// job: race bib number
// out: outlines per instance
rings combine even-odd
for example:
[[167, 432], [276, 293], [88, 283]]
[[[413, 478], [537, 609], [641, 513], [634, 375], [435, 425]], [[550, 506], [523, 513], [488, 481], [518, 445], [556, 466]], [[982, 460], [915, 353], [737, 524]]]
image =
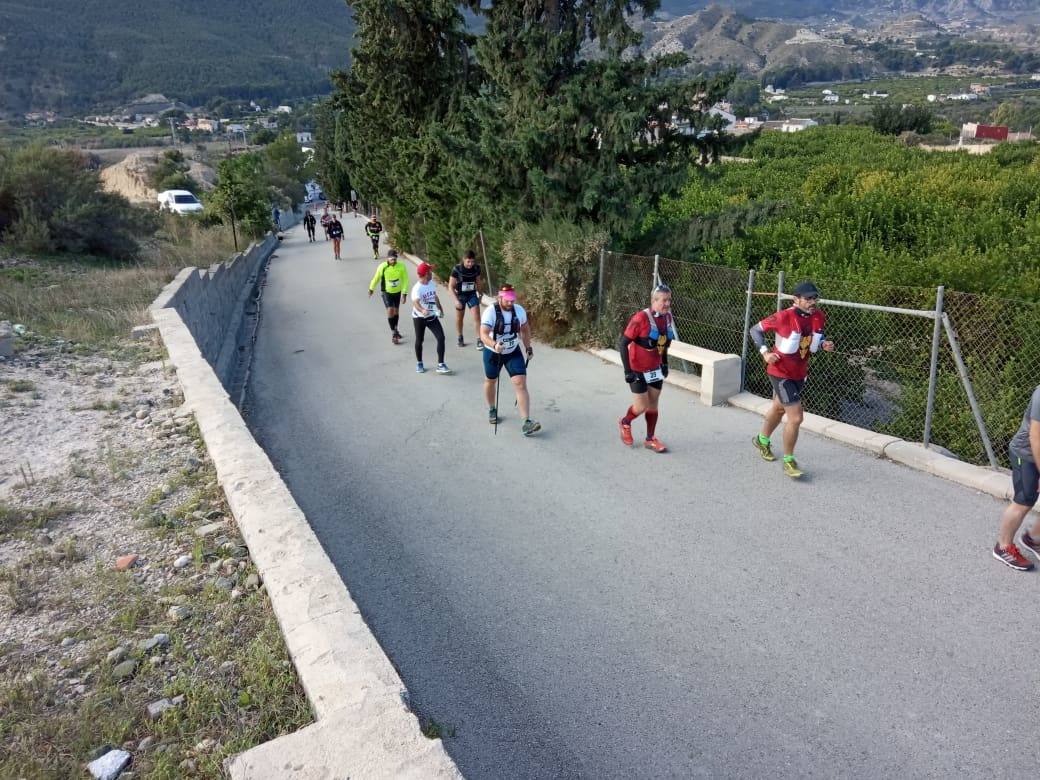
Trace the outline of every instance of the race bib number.
[[644, 379], [648, 383], [663, 381], [664, 377], [661, 368], [650, 371], [643, 372]]
[[428, 313], [427, 316], [430, 317], [435, 317], [438, 315], [438, 311], [437, 307], [435, 303], [427, 303], [426, 308]]
[[518, 337], [515, 335], [503, 336], [499, 342], [502, 346], [504, 352], [512, 351], [516, 346]]
[[463, 282], [461, 285], [461, 291], [466, 292], [470, 292], [474, 291], [476, 286], [474, 282]]
[[391, 280], [387, 280], [387, 285], [388, 289], [394, 289], [400, 286], [400, 279], [393, 279]]

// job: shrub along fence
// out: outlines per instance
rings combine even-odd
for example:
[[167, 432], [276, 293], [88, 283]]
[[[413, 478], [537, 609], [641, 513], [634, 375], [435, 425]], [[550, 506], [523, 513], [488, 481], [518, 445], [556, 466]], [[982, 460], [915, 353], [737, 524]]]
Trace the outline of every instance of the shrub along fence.
[[[824, 296], [820, 305], [828, 312], [827, 336], [836, 343], [836, 352], [814, 357], [806, 392], [806, 410], [871, 430], [945, 448], [964, 461], [996, 467], [1008, 465], [1007, 445], [1018, 425], [1031, 392], [1040, 380], [1040, 304], [936, 289], [899, 287], [851, 280], [815, 280]], [[596, 333], [605, 344], [613, 344], [631, 313], [648, 305], [651, 288], [660, 280], [673, 288], [673, 313], [680, 340], [713, 350], [742, 355], [744, 389], [767, 398], [772, 393], [763, 365], [746, 337], [747, 327], [790, 303], [786, 289], [801, 279], [660, 258], [603, 251], [600, 255], [595, 295], [597, 316]]]

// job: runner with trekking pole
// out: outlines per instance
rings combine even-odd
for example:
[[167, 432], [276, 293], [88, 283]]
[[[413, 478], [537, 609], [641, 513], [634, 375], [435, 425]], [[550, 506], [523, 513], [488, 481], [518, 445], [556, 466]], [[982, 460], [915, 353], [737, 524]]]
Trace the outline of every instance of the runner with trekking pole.
[[[480, 336], [485, 348], [482, 352], [485, 372], [485, 399], [489, 407], [488, 420], [494, 426], [497, 435], [499, 395], [499, 380], [502, 368], [506, 368], [515, 391], [517, 405], [523, 421], [521, 430], [524, 436], [530, 436], [541, 429], [541, 424], [530, 418], [530, 399], [526, 381], [527, 366], [533, 356], [530, 328], [526, 312], [516, 301], [516, 291], [508, 284], [499, 289], [498, 302], [486, 309], [481, 321]], [[520, 351], [520, 341], [525, 349], [525, 353]]]

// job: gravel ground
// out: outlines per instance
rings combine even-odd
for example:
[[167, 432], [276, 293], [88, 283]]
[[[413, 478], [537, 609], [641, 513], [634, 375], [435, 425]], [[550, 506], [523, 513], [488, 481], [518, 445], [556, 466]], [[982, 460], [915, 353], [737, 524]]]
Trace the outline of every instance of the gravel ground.
[[43, 342], [30, 338], [17, 357], [0, 363], [0, 741], [11, 750], [0, 751], [0, 777], [64, 777], [83, 773], [84, 765], [106, 749], [126, 748], [134, 777], [221, 776], [222, 758], [311, 722], [310, 711], [289, 660], [261, 581], [227, 508], [191, 414], [183, 406], [179, 385], [155, 345], [79, 354], [61, 341]]

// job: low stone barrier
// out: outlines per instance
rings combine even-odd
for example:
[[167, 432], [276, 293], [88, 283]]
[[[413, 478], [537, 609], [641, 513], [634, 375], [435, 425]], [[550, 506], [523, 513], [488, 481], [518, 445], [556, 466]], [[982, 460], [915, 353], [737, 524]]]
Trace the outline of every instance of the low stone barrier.
[[266, 587], [289, 652], [316, 717], [314, 724], [228, 759], [225, 769], [233, 780], [348, 778], [461, 778], [441, 741], [423, 737], [418, 720], [406, 705], [407, 692], [397, 672], [370, 631], [340, 577], [277, 471], [251, 434], [220, 377], [227, 339], [239, 329], [252, 280], [278, 243], [273, 236], [225, 264], [204, 270], [189, 268], [181, 272], [152, 305], [151, 312], [191, 409], [194, 413], [230, 507]]

